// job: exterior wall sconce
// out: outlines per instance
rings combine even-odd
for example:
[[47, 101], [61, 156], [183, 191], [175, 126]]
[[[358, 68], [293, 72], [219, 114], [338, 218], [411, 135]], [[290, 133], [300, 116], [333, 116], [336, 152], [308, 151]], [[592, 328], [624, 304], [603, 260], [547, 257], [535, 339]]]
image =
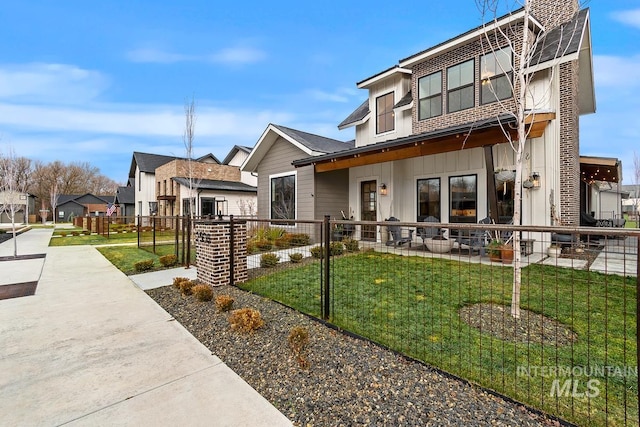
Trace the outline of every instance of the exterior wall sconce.
[[529, 189], [539, 189], [541, 186], [540, 177], [539, 173], [535, 172], [533, 172], [531, 176], [526, 180], [522, 184], [524, 188]]
[[535, 172], [533, 172], [532, 175], [532, 188], [535, 189], [539, 189], [541, 185], [540, 181], [540, 177], [539, 173]]
[[387, 187], [384, 183], [380, 185], [380, 187], [379, 191], [380, 195], [385, 196], [389, 193], [387, 193]]

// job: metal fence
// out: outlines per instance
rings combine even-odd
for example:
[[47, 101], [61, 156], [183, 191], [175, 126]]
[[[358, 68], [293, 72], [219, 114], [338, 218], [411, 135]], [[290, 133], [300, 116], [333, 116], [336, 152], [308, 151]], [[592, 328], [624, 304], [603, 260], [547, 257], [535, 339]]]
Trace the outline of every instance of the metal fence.
[[[486, 224], [465, 224], [335, 221], [322, 221], [274, 223], [270, 221], [248, 221], [249, 281], [237, 286], [263, 295], [422, 362], [573, 423], [584, 425], [638, 425], [638, 347], [637, 320], [639, 308], [638, 229], [520, 227]], [[520, 286], [513, 286], [515, 250], [521, 254]], [[264, 252], [279, 257], [278, 267], [261, 266]], [[516, 232], [521, 244], [513, 249]], [[291, 258], [294, 253], [302, 254], [301, 260]], [[519, 317], [512, 315], [517, 305]]]

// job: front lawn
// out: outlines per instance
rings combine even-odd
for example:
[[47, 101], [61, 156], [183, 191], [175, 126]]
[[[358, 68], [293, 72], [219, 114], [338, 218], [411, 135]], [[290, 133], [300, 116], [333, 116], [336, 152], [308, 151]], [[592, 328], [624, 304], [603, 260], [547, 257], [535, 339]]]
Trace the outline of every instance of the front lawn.
[[[121, 271], [128, 275], [140, 273], [133, 267], [138, 261], [154, 260], [152, 271], [164, 268], [158, 259], [164, 255], [174, 254], [174, 246], [166, 245], [166, 246], [156, 246], [156, 255], [149, 251], [132, 246], [110, 246], [96, 248], [99, 252]], [[192, 263], [195, 262], [195, 250], [192, 250]]]
[[[536, 265], [523, 269], [521, 308], [555, 320], [578, 336], [575, 342], [555, 335], [552, 345], [525, 340], [521, 342], [499, 339], [486, 331], [496, 330], [495, 319], [489, 318], [478, 328], [471, 326], [461, 318], [460, 309], [479, 303], [492, 303], [504, 306], [505, 320], [510, 314], [512, 268], [499, 265], [484, 265], [430, 258], [411, 257], [371, 252], [333, 258], [331, 265], [331, 322], [339, 327], [362, 336], [451, 373], [573, 422], [616, 425], [637, 423], [636, 306], [635, 279], [590, 272]], [[272, 298], [301, 311], [319, 317], [321, 304], [320, 265], [316, 263], [259, 277], [240, 286], [244, 289]], [[532, 337], [563, 332], [534, 329], [524, 316], [518, 321]]]

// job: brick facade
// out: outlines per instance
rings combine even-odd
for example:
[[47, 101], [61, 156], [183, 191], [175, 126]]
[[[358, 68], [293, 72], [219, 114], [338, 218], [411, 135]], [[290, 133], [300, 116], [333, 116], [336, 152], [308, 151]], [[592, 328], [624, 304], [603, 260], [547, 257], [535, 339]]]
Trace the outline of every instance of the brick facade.
[[[168, 200], [159, 200], [158, 213], [163, 216], [168, 215], [175, 215], [179, 213], [181, 200], [180, 190], [180, 186], [171, 179], [175, 177], [189, 178], [189, 166], [187, 160], [176, 159], [161, 166], [156, 169], [155, 174], [156, 187], [155, 190], [156, 198], [164, 196], [175, 196], [175, 202]], [[221, 165], [212, 163], [193, 161], [191, 163], [194, 179], [203, 179], [241, 182], [241, 174], [238, 166]]]
[[[194, 231], [196, 250], [197, 279], [201, 282], [213, 286], [230, 285], [231, 257], [230, 238], [231, 222], [216, 222], [214, 223], [196, 223]], [[247, 280], [247, 228], [245, 222], [234, 222], [234, 283], [241, 283]]]

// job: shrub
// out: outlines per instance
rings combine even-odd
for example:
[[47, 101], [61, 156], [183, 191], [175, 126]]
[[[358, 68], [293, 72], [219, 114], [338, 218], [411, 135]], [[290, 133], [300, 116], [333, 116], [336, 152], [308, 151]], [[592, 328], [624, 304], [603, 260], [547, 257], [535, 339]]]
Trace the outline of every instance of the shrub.
[[211, 301], [213, 297], [213, 291], [209, 285], [203, 284], [200, 284], [193, 286], [191, 290], [193, 295], [195, 296], [197, 300], [202, 301]]
[[342, 241], [344, 242], [343, 243], [347, 252], [355, 252], [359, 251], [359, 243], [357, 240], [351, 239], [346, 239]]
[[289, 254], [290, 261], [294, 263], [300, 263], [303, 258], [303, 254], [299, 253], [291, 253], [293, 254]]
[[289, 235], [285, 235], [277, 239], [275, 239], [274, 243], [276, 247], [281, 248], [288, 248], [290, 245], [290, 240]]
[[177, 262], [177, 256], [173, 254], [170, 254], [162, 256], [159, 259], [160, 263], [165, 267], [169, 267], [174, 266]]
[[215, 303], [217, 310], [221, 312], [225, 312], [231, 310], [232, 306], [233, 306], [234, 300], [233, 298], [227, 295], [220, 295], [215, 298]]
[[333, 256], [338, 255], [342, 255], [344, 251], [344, 247], [342, 243], [343, 242], [335, 241], [330, 243], [330, 254]]
[[193, 289], [197, 284], [198, 286], [198, 282], [194, 280], [187, 280], [180, 282], [180, 283], [179, 287], [183, 295], [191, 295]]
[[308, 234], [300, 233], [296, 233], [294, 234], [290, 234], [289, 236], [289, 240], [292, 246], [305, 246], [310, 244], [310, 237]]
[[183, 277], [175, 277], [173, 280], [173, 286], [179, 289], [180, 289], [181, 285], [181, 282], [185, 281], [189, 281], [190, 279]]
[[283, 237], [286, 233], [286, 232], [283, 228], [275, 227], [271, 227], [267, 229], [266, 238], [267, 239], [271, 241], [274, 241]]
[[242, 309], [234, 310], [229, 318], [229, 321], [233, 330], [238, 330], [242, 332], [252, 332], [258, 329], [264, 325], [264, 322], [259, 311], [249, 308], [244, 308]]
[[266, 253], [261, 255], [260, 262], [260, 267], [267, 268], [275, 267], [277, 265], [280, 258], [279, 256], [273, 253]]
[[266, 240], [257, 240], [255, 244], [259, 250], [266, 251], [271, 250], [273, 245], [272, 244], [270, 241]]
[[150, 259], [141, 261], [135, 263], [134, 266], [135, 271], [140, 272], [142, 272], [150, 270], [153, 266], [154, 261], [153, 259]]
[[319, 245], [310, 248], [310, 252], [313, 257], [315, 258], [322, 259], [323, 257], [324, 252], [322, 247]]
[[65, 237], [67, 236], [67, 233], [66, 232], [62, 232], [61, 231], [60, 236]]
[[290, 348], [300, 367], [306, 369], [309, 367], [309, 363], [307, 359], [306, 354], [309, 342], [309, 332], [305, 327], [297, 326], [292, 328], [289, 334], [288, 339], [289, 348]]
[[247, 253], [250, 254], [254, 254], [258, 252], [258, 249], [255, 242], [251, 241], [247, 243]]
[[77, 231], [73, 231], [71, 232], [72, 236], [79, 236], [80, 233]]

